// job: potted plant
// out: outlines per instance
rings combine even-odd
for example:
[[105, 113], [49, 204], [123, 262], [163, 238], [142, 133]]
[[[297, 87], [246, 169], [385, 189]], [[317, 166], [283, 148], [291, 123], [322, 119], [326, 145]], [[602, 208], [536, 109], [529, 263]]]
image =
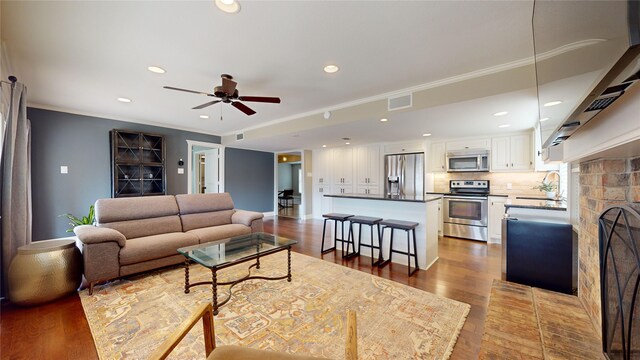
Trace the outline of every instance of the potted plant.
[[547, 182], [543, 180], [540, 184], [532, 188], [538, 190], [542, 192], [545, 192], [547, 198], [552, 199], [556, 197], [557, 184], [554, 182]]
[[73, 232], [73, 230], [76, 226], [85, 225], [93, 225], [95, 222], [95, 218], [94, 205], [89, 206], [89, 212], [87, 216], [82, 216], [82, 218], [75, 217], [74, 215], [67, 213], [58, 216], [65, 217], [70, 221], [68, 225], [71, 226], [65, 232]]

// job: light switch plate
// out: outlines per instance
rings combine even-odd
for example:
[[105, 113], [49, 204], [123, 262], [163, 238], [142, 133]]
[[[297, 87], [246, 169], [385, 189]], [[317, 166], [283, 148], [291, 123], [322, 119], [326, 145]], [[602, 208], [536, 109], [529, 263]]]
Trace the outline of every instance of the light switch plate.
[[512, 189], [512, 183], [507, 183], [506, 186], [507, 189], [510, 190]]
[[184, 168], [178, 168], [178, 174], [184, 174]]
[[68, 166], [60, 166], [60, 173], [63, 174], [68, 174]]

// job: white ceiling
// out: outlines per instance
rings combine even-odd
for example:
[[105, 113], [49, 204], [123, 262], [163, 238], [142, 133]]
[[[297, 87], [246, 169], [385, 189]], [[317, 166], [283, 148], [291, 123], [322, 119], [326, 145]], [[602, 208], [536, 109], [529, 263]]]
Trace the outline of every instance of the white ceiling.
[[[50, 2], [2, 0], [2, 34], [14, 74], [29, 88], [28, 105], [222, 135], [287, 119], [293, 123], [297, 118], [381, 94], [418, 86], [532, 57], [531, 17], [532, 1], [243, 1], [239, 14], [226, 14], [216, 8], [213, 1], [165, 2], [132, 1]], [[508, 120], [512, 125], [508, 130], [531, 128], [536, 118], [535, 90], [530, 88], [487, 97], [479, 93], [480, 100], [459, 99], [453, 96], [443, 105], [396, 114], [397, 118], [383, 125], [371, 118], [357, 118], [296, 134], [285, 131], [255, 141], [237, 145], [271, 151], [310, 147], [310, 138], [319, 144], [335, 142], [338, 135], [355, 133], [360, 142], [389, 141], [414, 139], [426, 131], [433, 133], [435, 138], [460, 137], [499, 132], [495, 124]], [[258, 112], [250, 118], [227, 104], [218, 104], [203, 110], [190, 109], [211, 99], [200, 95], [164, 90], [165, 85], [210, 92], [220, 81], [221, 73], [233, 74], [241, 95], [280, 96], [282, 104], [245, 103]], [[338, 73], [326, 74], [321, 69], [332, 62], [341, 67]], [[159, 75], [145, 70], [152, 64], [167, 69], [167, 74]], [[510, 111], [509, 117], [496, 120], [490, 114], [503, 110]], [[134, 102], [126, 104], [115, 101], [117, 97], [130, 97]], [[210, 115], [210, 120], [199, 119], [200, 114]]]

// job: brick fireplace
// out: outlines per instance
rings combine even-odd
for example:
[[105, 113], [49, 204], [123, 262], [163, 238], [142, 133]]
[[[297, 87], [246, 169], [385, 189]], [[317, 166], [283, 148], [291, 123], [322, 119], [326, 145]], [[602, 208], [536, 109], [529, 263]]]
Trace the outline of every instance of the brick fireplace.
[[580, 209], [579, 238], [579, 248], [578, 295], [598, 332], [601, 332], [600, 270], [599, 261], [598, 226], [598, 217], [607, 206], [615, 204], [625, 204], [640, 211], [640, 157], [609, 159], [599, 159], [580, 163], [580, 192], [579, 205]]

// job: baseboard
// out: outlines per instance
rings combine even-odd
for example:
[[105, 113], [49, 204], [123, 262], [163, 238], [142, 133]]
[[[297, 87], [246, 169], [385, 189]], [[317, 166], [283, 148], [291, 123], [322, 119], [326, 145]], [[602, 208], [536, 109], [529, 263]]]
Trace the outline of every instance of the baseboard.
[[264, 217], [273, 217], [275, 216], [275, 212], [273, 211], [269, 212], [264, 212], [263, 211]]

